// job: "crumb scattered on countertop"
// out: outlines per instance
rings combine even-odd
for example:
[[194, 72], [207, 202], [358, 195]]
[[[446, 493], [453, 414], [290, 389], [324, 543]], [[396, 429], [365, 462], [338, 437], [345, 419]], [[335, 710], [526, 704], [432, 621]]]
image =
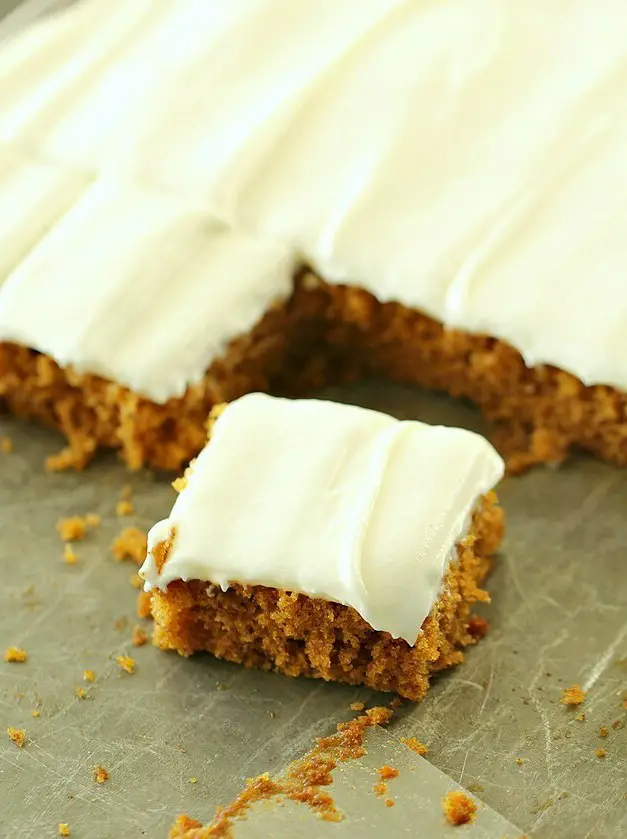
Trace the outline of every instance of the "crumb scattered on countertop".
[[98, 765], [93, 768], [92, 777], [95, 783], [101, 784], [109, 779], [109, 774], [105, 767], [101, 765]]
[[387, 780], [398, 777], [399, 770], [390, 766], [386, 764], [377, 770], [381, 780]]
[[600, 759], [604, 759], [607, 755], [607, 750], [601, 747], [600, 747], [595, 750], [596, 757]]
[[124, 655], [120, 655], [116, 657], [116, 661], [122, 670], [129, 674], [134, 674], [136, 666], [135, 660], [129, 656]]
[[401, 738], [401, 742], [407, 747], [419, 755], [424, 756], [428, 753], [428, 747], [414, 737], [410, 737], [408, 738]]
[[[321, 789], [333, 783], [332, 771], [338, 763], [359, 758], [365, 754], [363, 743], [366, 729], [375, 725], [387, 725], [392, 717], [392, 710], [384, 707], [374, 707], [357, 718], [337, 725], [337, 734], [318, 739], [315, 747], [304, 757], [290, 764], [282, 775], [275, 780], [266, 773], [248, 780], [245, 789], [226, 807], [218, 807], [211, 823], [203, 828], [203, 835], [215, 839], [225, 839], [229, 836], [234, 821], [245, 816], [254, 802], [282, 797], [308, 805], [323, 820], [333, 822], [341, 821], [343, 817], [336, 807], [332, 797]], [[169, 839], [192, 839], [196, 834], [192, 831], [202, 827], [201, 823], [179, 815], [169, 834]]]
[[601, 726], [599, 730], [599, 737], [604, 738], [608, 736], [608, 730], [607, 726]]
[[123, 517], [132, 515], [134, 511], [134, 507], [132, 502], [127, 499], [123, 499], [118, 501], [116, 505], [116, 515], [119, 517]]
[[9, 739], [19, 748], [23, 748], [26, 740], [26, 734], [24, 729], [19, 729], [12, 727], [8, 727], [7, 732]]
[[571, 706], [576, 706], [582, 704], [585, 699], [585, 692], [580, 686], [575, 684], [568, 688], [563, 689], [562, 703]]
[[524, 760], [521, 758], [517, 758], [515, 761], [516, 764], [520, 766], [521, 766], [524, 764]]
[[145, 631], [142, 627], [136, 625], [133, 627], [131, 639], [133, 646], [138, 647], [142, 646], [146, 644], [148, 639], [147, 633]]
[[576, 720], [582, 722], [586, 721], [586, 714], [582, 712], [576, 716]]
[[364, 710], [365, 704], [362, 702], [354, 702], [349, 705], [351, 710], [358, 712]]
[[386, 799], [385, 802], [385, 806], [389, 808], [390, 807], [395, 806], [395, 804], [394, 800], [390, 799]]
[[12, 663], [23, 663], [27, 661], [28, 655], [25, 650], [14, 646], [10, 646], [5, 650], [3, 658], [5, 662]]
[[137, 616], [143, 619], [150, 618], [152, 614], [151, 611], [151, 596], [149, 592], [139, 591], [137, 598]]
[[79, 516], [71, 516], [73, 517], [62, 518], [57, 522], [56, 527], [58, 534], [63, 542], [81, 541], [86, 536], [87, 528], [86, 518]]
[[58, 835], [64, 837], [70, 837], [70, 829], [68, 823], [58, 823]]
[[9, 437], [5, 436], [0, 439], [0, 450], [5, 454], [10, 454], [13, 450], [13, 440]]
[[79, 686], [75, 688], [75, 694], [76, 698], [81, 699], [86, 699], [87, 697], [87, 693], [84, 687]]
[[449, 823], [454, 826], [458, 826], [469, 823], [474, 819], [477, 810], [477, 806], [473, 800], [465, 793], [461, 791], [450, 791], [442, 798], [442, 805], [445, 816]]
[[83, 671], [83, 679], [86, 681], [90, 682], [94, 682], [95, 678], [95, 674], [93, 670], [91, 669], [87, 669]]
[[612, 724], [612, 729], [614, 730], [618, 730], [623, 728], [624, 726], [624, 722], [620, 720], [614, 720]]
[[77, 564], [78, 560], [78, 556], [73, 549], [70, 543], [66, 542], [64, 548], [64, 560], [66, 564], [73, 565]]
[[375, 794], [379, 797], [383, 797], [387, 792], [387, 784], [383, 781], [378, 781], [373, 787]]
[[147, 537], [145, 532], [136, 527], [129, 527], [123, 529], [112, 545], [112, 552], [114, 557], [117, 561], [130, 560], [134, 561], [137, 565], [141, 565], [146, 557], [147, 549]]
[[36, 709], [32, 711], [32, 714], [33, 718], [39, 718], [40, 716], [40, 710], [38, 709]]

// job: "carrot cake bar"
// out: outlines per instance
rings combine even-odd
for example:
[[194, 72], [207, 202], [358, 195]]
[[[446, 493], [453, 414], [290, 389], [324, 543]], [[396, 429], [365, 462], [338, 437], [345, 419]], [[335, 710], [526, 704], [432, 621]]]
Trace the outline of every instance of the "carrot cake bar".
[[203, 447], [205, 419], [211, 406], [253, 390], [300, 391], [348, 374], [373, 373], [471, 398], [492, 418], [528, 439], [535, 460], [560, 461], [574, 445], [620, 464], [627, 464], [627, 244], [625, 233], [627, 21], [623, 0], [450, 0], [444, 4], [405, 0], [345, 0], [341, 3], [235, 2], [83, 0], [4, 40], [0, 61], [0, 404], [63, 429], [71, 447], [62, 461], [82, 466], [99, 446], [120, 448], [128, 464], [178, 468]]
[[200, 650], [252, 667], [366, 685], [417, 700], [425, 694], [431, 673], [461, 661], [461, 648], [475, 640], [469, 629], [471, 604], [487, 597], [480, 587], [502, 538], [503, 517], [493, 489], [503, 475], [503, 461], [485, 439], [471, 432], [399, 420], [375, 411], [323, 401], [281, 399], [254, 392], [217, 411], [208, 443], [189, 470], [169, 518], [155, 525], [149, 535], [148, 556], [140, 572], [151, 592], [156, 645], [187, 655]]

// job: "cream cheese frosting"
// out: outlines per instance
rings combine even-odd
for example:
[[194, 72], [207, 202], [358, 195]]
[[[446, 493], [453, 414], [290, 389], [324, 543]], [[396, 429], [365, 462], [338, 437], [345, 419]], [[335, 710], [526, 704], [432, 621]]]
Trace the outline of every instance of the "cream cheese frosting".
[[[470, 516], [480, 496], [494, 487], [503, 476], [503, 462], [486, 439], [468, 431], [399, 420], [371, 410], [324, 401], [280, 399], [254, 393], [230, 403], [214, 425], [211, 439], [194, 464], [168, 518], [155, 525], [149, 533], [147, 558], [140, 571], [147, 590], [166, 587], [171, 581], [201, 579], [227, 589], [232, 582], [281, 588], [351, 606], [373, 627], [414, 644], [422, 624], [442, 591], [443, 578], [458, 542], [467, 532]], [[158, 569], [154, 550], [165, 540], [171, 540], [165, 563]]]
[[[587, 384], [606, 384], [627, 390], [627, 168], [627, 17], [622, 0], [456, 0], [314, 0], [305, 4], [284, 0], [137, 0], [133, 3], [87, 0], [6, 42], [0, 52], [0, 141], [80, 179], [113, 180], [133, 193], [143, 188], [205, 211], [225, 232], [281, 242], [293, 261], [307, 261], [326, 281], [352, 284], [430, 315], [447, 325], [511, 342], [529, 365], [549, 363], [571, 372]], [[116, 368], [119, 378], [158, 400], [202, 376], [202, 367], [232, 335], [225, 327], [216, 343], [193, 357], [172, 347], [170, 375], [155, 379], [156, 360], [136, 369], [130, 348]], [[232, 329], [246, 328], [246, 296], [231, 300], [224, 276], [208, 267], [202, 276], [211, 289], [195, 316], [213, 323], [233, 314]], [[0, 293], [20, 282], [25, 334], [36, 348], [55, 348], [57, 327], [29, 314], [43, 286], [19, 265]], [[84, 368], [104, 369], [110, 347], [79, 342], [62, 358]], [[118, 248], [119, 272], [97, 274], [103, 297], [137, 269], [136, 252], [129, 244], [127, 253]], [[55, 271], [69, 288], [81, 287], [85, 279], [70, 248], [57, 253]], [[247, 287], [249, 295], [281, 297], [285, 278], [269, 280], [265, 267]], [[164, 308], [148, 307], [135, 319], [135, 331], [153, 334], [165, 328]], [[99, 215], [100, 238], [119, 236], [120, 226], [114, 216]], [[154, 230], [144, 238], [146, 252], [163, 246]], [[97, 303], [102, 321], [113, 325], [115, 311]], [[25, 240], [36, 235], [36, 219], [22, 231]], [[55, 286], [52, 279], [47, 298], [54, 311]], [[10, 230], [12, 215], [4, 215], [0, 223]], [[24, 216], [27, 198], [13, 207]], [[2, 318], [0, 340], [10, 337]]]

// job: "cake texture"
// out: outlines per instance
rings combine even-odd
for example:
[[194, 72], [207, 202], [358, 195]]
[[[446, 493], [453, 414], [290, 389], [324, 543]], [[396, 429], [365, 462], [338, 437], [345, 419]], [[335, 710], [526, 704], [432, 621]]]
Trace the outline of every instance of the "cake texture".
[[627, 464], [627, 250], [622, 197], [627, 189], [623, 74], [627, 65], [627, 20], [621, 0], [607, 0], [602, 16], [587, 0], [558, 0], [542, 9], [542, 26], [528, 1], [457, 0], [436, 6], [399, 0], [351, 0], [315, 10], [277, 0], [208, 5], [201, 19], [195, 0], [112, 5], [108, 0], [84, 0], [5, 40], [0, 55], [0, 405], [62, 429], [70, 444], [51, 466], [84, 465], [99, 447], [120, 449], [128, 464], [177, 469], [204, 444], [204, 422], [212, 405], [254, 390], [298, 393], [344, 376], [373, 373], [471, 398], [506, 430], [500, 436], [518, 449], [510, 467], [560, 461], [576, 446], [617, 464]]
[[503, 516], [492, 489], [504, 472], [500, 458], [483, 438], [465, 431], [399, 421], [374, 411], [315, 400], [290, 401], [252, 393], [219, 410], [206, 447], [189, 469], [169, 518], [155, 525], [149, 536], [148, 557], [140, 572], [151, 592], [156, 645], [188, 655], [200, 649], [247, 666], [371, 686], [417, 700], [423, 696], [431, 673], [462, 660], [461, 648], [477, 639], [471, 628], [471, 606], [488, 597], [480, 587], [502, 538]]

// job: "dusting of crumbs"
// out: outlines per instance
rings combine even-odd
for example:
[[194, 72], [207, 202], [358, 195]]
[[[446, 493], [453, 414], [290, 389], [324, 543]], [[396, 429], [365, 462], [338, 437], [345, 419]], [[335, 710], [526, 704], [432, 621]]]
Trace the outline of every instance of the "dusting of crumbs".
[[102, 784], [109, 779], [109, 774], [105, 767], [101, 765], [99, 765], [93, 768], [92, 777], [95, 783]]
[[134, 626], [132, 632], [131, 641], [134, 647], [139, 647], [145, 645], [147, 642], [147, 635], [145, 631], [139, 626]]
[[25, 730], [12, 727], [8, 727], [7, 732], [9, 739], [19, 748], [23, 748], [26, 738]]
[[116, 661], [122, 670], [129, 674], [133, 674], [135, 672], [136, 664], [135, 660], [128, 656], [124, 655], [120, 655], [116, 657]]
[[424, 744], [422, 742], [418, 741], [416, 737], [410, 737], [408, 738], [401, 738], [400, 742], [404, 744], [405, 746], [419, 755], [424, 756], [428, 753], [428, 747]]
[[448, 822], [454, 826], [458, 826], [470, 823], [474, 818], [476, 813], [477, 807], [474, 801], [466, 794], [460, 791], [450, 791], [442, 800], [442, 805], [445, 816]]
[[583, 703], [585, 699], [585, 691], [578, 685], [572, 685], [572, 686], [563, 690], [562, 703], [569, 706], [576, 706]]
[[5, 662], [12, 663], [23, 663], [27, 661], [28, 656], [27, 652], [23, 649], [14, 646], [10, 646], [5, 650], [3, 658]]
[[129, 527], [123, 529], [112, 545], [112, 552], [114, 557], [117, 561], [130, 560], [134, 561], [137, 565], [141, 565], [146, 557], [147, 549], [147, 537], [145, 532], [136, 527]]

